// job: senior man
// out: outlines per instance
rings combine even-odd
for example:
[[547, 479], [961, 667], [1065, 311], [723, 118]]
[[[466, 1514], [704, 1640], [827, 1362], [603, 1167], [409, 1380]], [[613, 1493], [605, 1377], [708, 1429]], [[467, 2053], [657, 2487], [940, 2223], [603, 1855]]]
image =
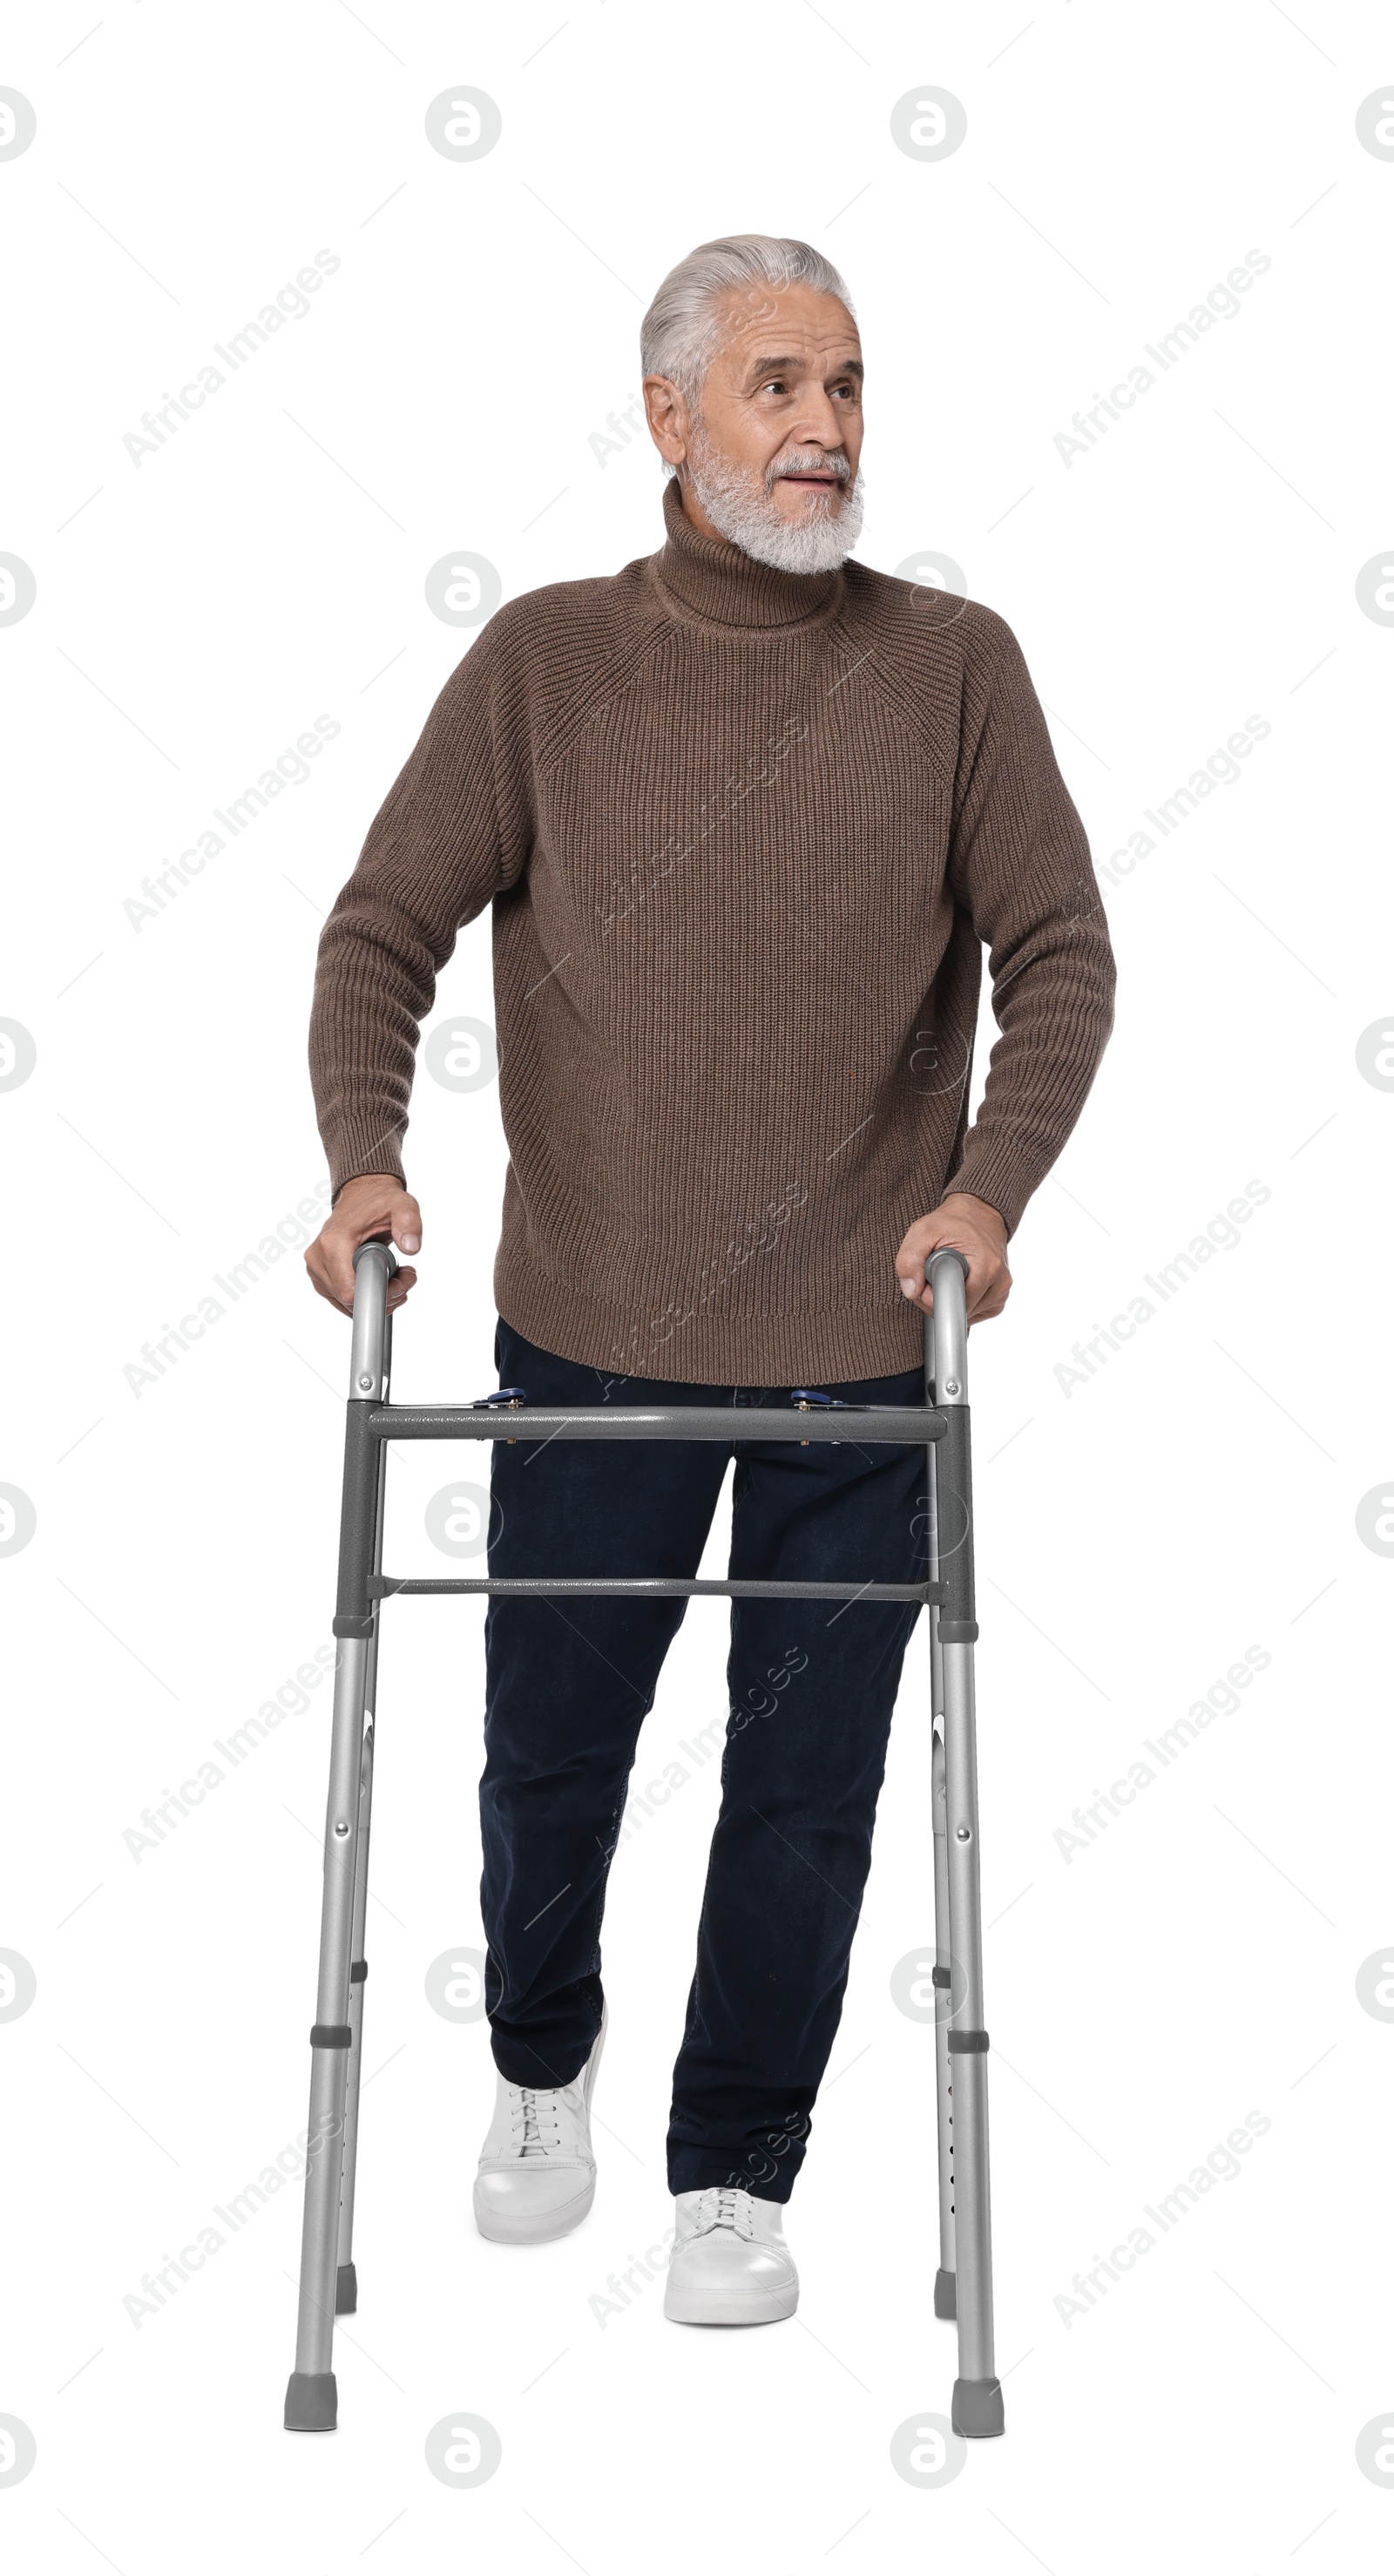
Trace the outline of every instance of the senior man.
[[[662, 547], [614, 574], [535, 589], [496, 611], [444, 688], [327, 921], [320, 947], [309, 1055], [335, 1198], [307, 1264], [319, 1293], [351, 1310], [354, 1248], [382, 1233], [413, 1254], [423, 1229], [400, 1162], [418, 1032], [460, 928], [492, 902], [501, 1112], [510, 1153], [494, 1282], [499, 1376], [543, 1406], [619, 1401], [729, 1406], [731, 1442], [496, 1444], [489, 1563], [493, 1574], [695, 1575], [729, 1460], [733, 1460], [732, 1576], [907, 1583], [927, 1570], [916, 1450], [741, 1441], [741, 1414], [810, 1384], [853, 1403], [918, 1404], [926, 1256], [946, 1244], [966, 1255], [970, 1320], [1000, 1314], [1010, 1287], [1007, 1240], [1075, 1123], [1112, 1024], [1112, 955], [1085, 842], [1014, 634], [992, 611], [850, 562], [862, 519], [863, 360], [851, 302], [839, 274], [807, 244], [750, 234], [701, 245], [663, 280], [640, 330], [648, 429], [667, 471]], [[675, 2217], [664, 2309], [682, 2322], [749, 2325], [792, 2313], [799, 2282], [781, 2227], [841, 2008], [912, 1605], [733, 1602], [723, 1778], [667, 2136]], [[600, 1923], [637, 1740], [682, 1601], [494, 1599], [487, 1620], [482, 1906], [497, 2100], [473, 2195], [479, 2229], [509, 2243], [562, 2236], [586, 2215], [596, 2186], [589, 2113], [605, 2029]], [[968, 1093], [984, 942], [999, 1033], [973, 1123]]]

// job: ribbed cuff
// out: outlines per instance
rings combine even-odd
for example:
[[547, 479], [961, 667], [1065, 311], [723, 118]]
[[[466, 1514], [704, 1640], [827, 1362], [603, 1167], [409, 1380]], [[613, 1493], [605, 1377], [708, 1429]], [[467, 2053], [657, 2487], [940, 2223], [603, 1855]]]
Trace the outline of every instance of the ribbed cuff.
[[347, 1182], [357, 1177], [381, 1175], [393, 1177], [405, 1188], [404, 1167], [394, 1139], [378, 1138], [374, 1144], [359, 1142], [347, 1137], [324, 1138], [332, 1188], [331, 1207]]
[[1015, 1232], [1026, 1206], [1043, 1175], [1003, 1145], [986, 1139], [979, 1144], [971, 1130], [965, 1140], [962, 1159], [956, 1171], [946, 1180], [942, 1196], [955, 1192], [971, 1194], [999, 1211], [1009, 1238]]

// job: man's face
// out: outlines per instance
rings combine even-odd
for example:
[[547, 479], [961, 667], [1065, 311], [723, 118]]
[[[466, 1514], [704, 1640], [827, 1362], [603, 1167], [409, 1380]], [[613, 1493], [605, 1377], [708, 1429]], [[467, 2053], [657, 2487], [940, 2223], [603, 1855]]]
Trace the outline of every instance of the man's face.
[[644, 379], [650, 429], [661, 454], [678, 468], [685, 512], [702, 534], [723, 537], [790, 569], [813, 569], [838, 560], [855, 539], [862, 512], [854, 493], [863, 434], [861, 349], [855, 326], [839, 299], [804, 285], [733, 294], [718, 311], [719, 342], [706, 374], [695, 416], [676, 387], [658, 376]]

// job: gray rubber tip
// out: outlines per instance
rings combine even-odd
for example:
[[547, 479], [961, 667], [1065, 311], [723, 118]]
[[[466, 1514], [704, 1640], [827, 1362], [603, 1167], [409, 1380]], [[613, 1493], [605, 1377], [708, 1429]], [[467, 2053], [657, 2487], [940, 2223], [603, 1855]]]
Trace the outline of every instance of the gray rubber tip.
[[951, 2424], [954, 2431], [966, 2438], [979, 2438], [1000, 2435], [1004, 2432], [1004, 2410], [1000, 2381], [995, 2378], [984, 2380], [955, 2380], [951, 2405]]
[[306, 2432], [334, 2430], [337, 2425], [337, 2387], [334, 2373], [312, 2374], [293, 2372], [288, 2382], [284, 2418], [285, 2429]]
[[956, 2319], [956, 2275], [941, 2268], [936, 2273], [934, 2293], [934, 2314], [937, 2319], [951, 2321]]
[[356, 2314], [357, 2294], [356, 2265], [352, 2262], [337, 2266], [335, 2309], [336, 2315]]

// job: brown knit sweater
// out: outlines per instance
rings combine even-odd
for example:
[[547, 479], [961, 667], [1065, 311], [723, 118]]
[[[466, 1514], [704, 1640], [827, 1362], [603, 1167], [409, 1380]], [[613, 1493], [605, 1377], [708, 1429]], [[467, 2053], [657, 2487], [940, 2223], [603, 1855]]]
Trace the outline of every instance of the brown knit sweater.
[[[535, 589], [498, 610], [443, 689], [322, 932], [310, 1035], [314, 1095], [335, 1193], [354, 1174], [399, 1172], [418, 1034], [459, 929], [492, 901], [500, 1103], [510, 1155], [493, 1289], [499, 1312], [530, 1340], [597, 1369], [690, 1381], [771, 1385], [878, 1375], [916, 1364], [922, 1328], [892, 1269], [903, 1232], [952, 1186], [990, 1202], [1012, 1229], [1076, 1122], [1112, 1023], [1113, 956], [1085, 841], [1014, 634], [991, 610], [847, 563], [831, 575], [786, 575], [693, 530], [669, 481], [664, 546], [614, 575]], [[988, 944], [998, 1036], [976, 1121], [965, 1123], [983, 943]]]

